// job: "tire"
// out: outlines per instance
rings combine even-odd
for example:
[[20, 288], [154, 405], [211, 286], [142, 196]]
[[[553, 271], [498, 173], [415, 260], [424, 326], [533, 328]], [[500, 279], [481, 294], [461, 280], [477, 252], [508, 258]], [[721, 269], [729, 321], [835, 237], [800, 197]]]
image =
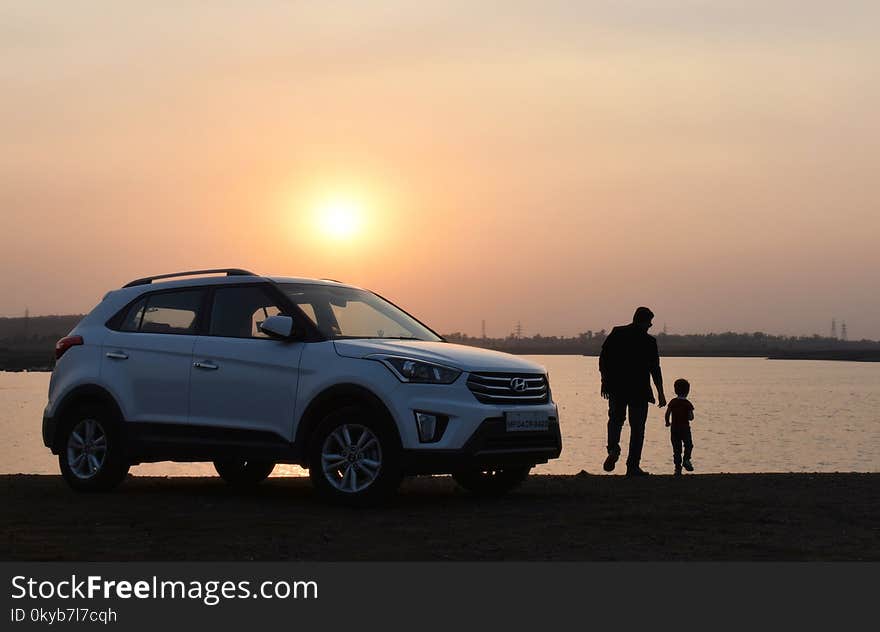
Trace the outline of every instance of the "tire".
[[268, 478], [276, 464], [272, 461], [237, 459], [223, 459], [214, 461], [213, 464], [218, 474], [223, 480], [231, 485], [244, 487], [255, 486]]
[[75, 490], [85, 492], [99, 492], [108, 491], [119, 485], [127, 475], [130, 465], [127, 459], [120, 419], [109, 407], [96, 404], [87, 404], [78, 407], [65, 416], [61, 424], [59, 435], [59, 466], [64, 480]]
[[483, 496], [501, 496], [512, 490], [524, 482], [533, 466], [516, 466], [497, 469], [488, 469], [474, 468], [460, 471], [453, 473], [454, 480], [462, 487], [472, 493]]
[[361, 406], [346, 406], [330, 413], [320, 422], [309, 443], [309, 474], [315, 488], [324, 497], [336, 502], [363, 506], [378, 503], [390, 497], [397, 489], [402, 479], [400, 462], [401, 458], [400, 441], [396, 429], [389, 420], [375, 414], [368, 408]]

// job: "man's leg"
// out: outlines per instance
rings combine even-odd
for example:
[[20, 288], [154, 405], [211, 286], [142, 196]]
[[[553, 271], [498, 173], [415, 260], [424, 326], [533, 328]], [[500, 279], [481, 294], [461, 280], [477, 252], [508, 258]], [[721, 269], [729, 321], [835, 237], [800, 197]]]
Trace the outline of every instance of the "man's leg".
[[626, 400], [612, 396], [609, 399], [609, 418], [607, 426], [607, 448], [608, 456], [603, 466], [604, 471], [612, 471], [619, 456], [620, 452], [620, 438], [622, 427], [626, 417]]
[[640, 470], [639, 466], [644, 439], [645, 428], [648, 411], [648, 401], [629, 402], [630, 441], [627, 462], [627, 472], [637, 472]]

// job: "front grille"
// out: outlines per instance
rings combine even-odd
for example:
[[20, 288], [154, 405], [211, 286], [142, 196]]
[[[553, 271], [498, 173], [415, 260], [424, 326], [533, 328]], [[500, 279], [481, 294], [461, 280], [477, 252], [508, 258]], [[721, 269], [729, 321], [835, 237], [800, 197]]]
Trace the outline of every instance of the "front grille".
[[[481, 403], [496, 404], [534, 405], [547, 403], [549, 399], [549, 389], [546, 375], [540, 374], [498, 373], [471, 373], [468, 378], [467, 383], [468, 388]], [[524, 390], [516, 390], [512, 387], [518, 384], [525, 385]]]

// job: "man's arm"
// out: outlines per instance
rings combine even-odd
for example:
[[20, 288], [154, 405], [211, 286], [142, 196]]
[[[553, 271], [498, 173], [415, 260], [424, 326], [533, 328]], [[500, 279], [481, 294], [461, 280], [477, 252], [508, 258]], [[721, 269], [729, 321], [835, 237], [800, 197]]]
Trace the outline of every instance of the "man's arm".
[[659, 352], [656, 344], [656, 340], [652, 338], [653, 342], [651, 376], [657, 390], [658, 398], [658, 407], [665, 407], [667, 403], [664, 392], [663, 385], [662, 372], [660, 367]]
[[657, 391], [658, 397], [658, 407], [665, 407], [667, 404], [666, 398], [664, 392], [662, 374], [659, 364], [651, 369], [651, 375]]
[[599, 357], [599, 367], [601, 379], [600, 395], [605, 399], [609, 399], [610, 395], [608, 388], [609, 369], [608, 364], [610, 349], [611, 345], [609, 343], [612, 339], [610, 333], [603, 342]]

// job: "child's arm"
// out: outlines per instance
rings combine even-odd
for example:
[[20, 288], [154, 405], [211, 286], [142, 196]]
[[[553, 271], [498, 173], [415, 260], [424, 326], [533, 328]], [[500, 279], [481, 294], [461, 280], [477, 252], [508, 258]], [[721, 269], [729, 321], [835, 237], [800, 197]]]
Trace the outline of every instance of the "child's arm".
[[667, 407], [666, 411], [665, 412], [665, 424], [666, 426], [670, 426], [671, 407]]
[[694, 420], [694, 409], [693, 405], [688, 402], [690, 405], [689, 416], [689, 420]]

